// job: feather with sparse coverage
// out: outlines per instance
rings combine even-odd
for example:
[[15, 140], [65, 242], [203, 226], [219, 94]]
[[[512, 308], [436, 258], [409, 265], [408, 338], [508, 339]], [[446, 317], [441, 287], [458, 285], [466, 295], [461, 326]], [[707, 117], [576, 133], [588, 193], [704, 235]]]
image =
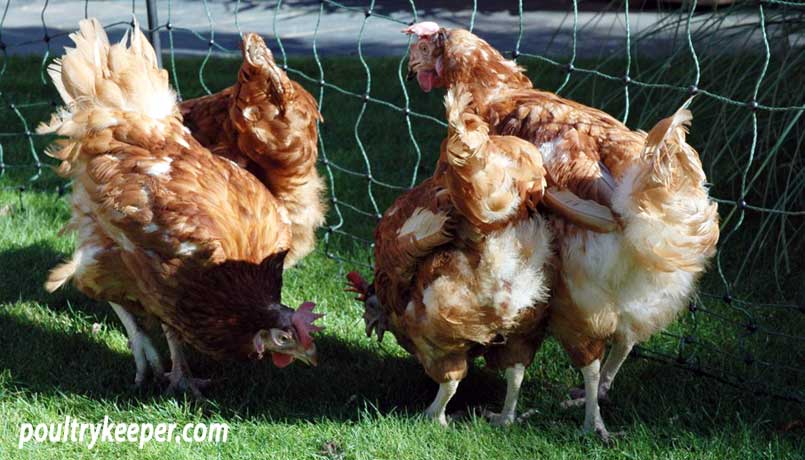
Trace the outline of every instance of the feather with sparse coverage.
[[[550, 274], [551, 238], [547, 223], [538, 215], [529, 215], [487, 232], [476, 227], [455, 208], [443, 180], [444, 169], [399, 197], [385, 213], [375, 231], [375, 271], [372, 286], [365, 283], [355, 274], [350, 275], [351, 290], [358, 292], [366, 307], [367, 334], [375, 329], [379, 336], [388, 327], [400, 344], [419, 359], [429, 376], [438, 382], [463, 378], [467, 368], [467, 360], [475, 354], [486, 354], [491, 367], [508, 367], [517, 363], [529, 364], [539, 344], [544, 324]], [[509, 346], [492, 344], [498, 337], [506, 340]]]
[[[490, 134], [513, 135], [533, 143], [539, 150], [547, 175], [548, 189], [542, 203], [557, 214], [551, 219], [559, 256], [559, 270], [551, 297], [551, 328], [576, 366], [585, 368], [599, 362], [608, 340], [618, 352], [601, 368], [603, 393], [632, 347], [669, 325], [684, 308], [709, 260], [714, 254], [719, 235], [717, 206], [709, 196], [699, 154], [686, 141], [687, 128], [692, 120], [687, 101], [674, 115], [657, 123], [649, 133], [631, 130], [606, 113], [534, 88], [520, 67], [495, 50], [485, 41], [466, 30], [439, 28], [435, 33], [433, 24], [410, 50], [409, 75], [416, 74], [423, 90], [430, 91], [434, 84], [452, 89], [464, 86], [472, 93], [472, 109], [490, 128]], [[607, 435], [596, 405], [587, 405], [585, 428]], [[590, 367], [584, 376], [598, 375], [595, 367]]]
[[446, 166], [444, 180], [454, 205], [471, 224], [484, 231], [501, 228], [514, 219], [521, 219], [534, 209], [541, 198], [545, 187], [545, 173], [539, 153], [533, 145], [512, 136], [489, 136], [489, 126], [471, 109], [472, 95], [462, 84], [449, 89], [445, 100], [448, 122], [448, 135], [443, 145], [442, 160]]
[[71, 198], [72, 216], [68, 229], [77, 231], [76, 247], [72, 259], [52, 270], [45, 287], [52, 292], [70, 279], [88, 296], [118, 304], [133, 313], [157, 319], [177, 333], [180, 340], [215, 358], [246, 358], [254, 355], [253, 338], [259, 331], [278, 328], [305, 335], [295, 329], [294, 311], [280, 303], [283, 258], [290, 245], [291, 227], [282, 217], [282, 204], [252, 175], [228, 161], [216, 157], [198, 143], [183, 125], [166, 72], [157, 67], [154, 51], [137, 26], [118, 43], [110, 44], [100, 22], [91, 18], [80, 22], [80, 30], [70, 36], [76, 45], [49, 66], [49, 72], [65, 104], [38, 132], [52, 132], [62, 136], [48, 152], [62, 161], [60, 172], [73, 181]]
[[317, 125], [322, 119], [315, 99], [298, 83], [288, 78], [287, 74], [275, 62], [271, 52], [260, 36], [254, 33], [248, 33], [243, 36], [242, 49], [243, 61], [235, 85], [214, 94], [182, 102], [180, 106], [186, 124], [199, 142], [215, 154], [228, 158], [255, 175], [281, 201], [291, 223], [292, 238], [290, 252], [285, 265], [290, 266], [313, 250], [315, 246], [315, 232], [324, 222], [325, 206], [323, 200], [324, 184], [316, 168], [318, 140]]
[[[547, 223], [535, 210], [545, 185], [538, 151], [521, 139], [488, 135], [488, 126], [470, 110], [471, 95], [458, 89], [449, 93], [445, 103], [448, 113], [448, 138], [443, 142], [441, 156], [434, 176], [399, 197], [383, 216], [375, 231], [375, 268], [373, 284], [369, 285], [355, 272], [348, 274], [350, 290], [357, 293], [365, 308], [364, 314], [367, 336], [375, 332], [381, 340], [385, 331], [390, 329], [400, 345], [416, 357], [430, 377], [441, 384], [463, 380], [472, 356], [483, 355], [489, 367], [510, 369], [527, 367], [531, 363], [544, 335], [547, 315], [547, 300], [552, 272], [552, 237]], [[444, 414], [437, 411], [432, 414], [441, 420]], [[516, 400], [516, 393], [506, 398]]]

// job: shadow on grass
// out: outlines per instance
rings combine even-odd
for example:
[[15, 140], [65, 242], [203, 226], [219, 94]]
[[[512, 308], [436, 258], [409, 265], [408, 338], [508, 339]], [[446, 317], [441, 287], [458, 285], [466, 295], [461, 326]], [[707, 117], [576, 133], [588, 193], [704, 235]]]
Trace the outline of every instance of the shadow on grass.
[[[292, 421], [322, 418], [342, 420], [358, 418], [360, 408], [374, 407], [382, 413], [398, 410], [418, 411], [424, 407], [435, 393], [436, 388], [413, 359], [378, 353], [354, 344], [325, 335], [316, 340], [323, 361], [316, 369], [297, 363], [280, 370], [268, 362], [216, 362], [190, 352], [191, 368], [195, 376], [213, 379], [213, 385], [205, 391], [211, 409], [225, 416], [250, 417], [268, 417]], [[13, 377], [13, 385], [19, 389], [47, 396], [75, 394], [100, 402], [113, 401], [137, 405], [173, 397], [162, 393], [163, 385], [152, 381], [144, 390], [133, 389], [134, 363], [130, 353], [114, 350], [100, 338], [96, 338], [89, 332], [67, 331], [44, 327], [41, 323], [2, 313], [0, 317], [0, 331], [4, 331], [4, 351], [0, 359], [0, 367], [8, 369]], [[495, 376], [488, 374], [470, 378], [464, 389], [494, 385]], [[471, 405], [481, 404], [484, 392], [461, 391], [459, 397]], [[165, 366], [170, 364], [162, 345], [162, 352]]]
[[[191, 353], [191, 366], [196, 376], [213, 378], [215, 384], [204, 393], [209, 400], [208, 409], [227, 418], [266, 418], [296, 422], [322, 420], [355, 421], [365, 408], [382, 414], [401, 413], [413, 416], [423, 410], [436, 393], [436, 385], [426, 377], [419, 364], [412, 358], [389, 354], [385, 348], [322, 335], [317, 341], [322, 359], [321, 365], [313, 368], [297, 364], [279, 370], [267, 362], [219, 363]], [[734, 392], [709, 380], [696, 378], [689, 373], [655, 363], [633, 359], [613, 390], [613, 403], [603, 407], [603, 414], [613, 432], [628, 427], [647, 426], [661, 434], [678, 430], [709, 436], [737, 428], [740, 422], [756, 423], [758, 433], [775, 431], [781, 420], [794, 419], [796, 408], [762, 398], [747, 398], [746, 393]], [[134, 370], [132, 355], [114, 350], [87, 332], [66, 332], [44, 327], [38, 323], [2, 314], [0, 318], [0, 330], [4, 331], [4, 352], [0, 364], [13, 375], [13, 386], [50, 397], [73, 393], [101, 402], [111, 401], [135, 405], [168, 399], [154, 386], [141, 393], [131, 387]], [[533, 377], [527, 381], [521, 408], [536, 408], [540, 412], [525, 423], [526, 428], [571, 432], [579, 427], [584, 414], [581, 410], [561, 411], [557, 404], [565, 395], [564, 387]], [[475, 367], [463, 382], [449, 408], [450, 412], [478, 411], [483, 406], [498, 410], [505, 391], [504, 381], [493, 372]], [[195, 404], [187, 399], [183, 404]]]
[[[51, 245], [43, 240], [27, 246], [11, 248], [0, 252], [0, 266], [4, 267], [0, 287], [0, 303], [19, 301], [29, 301], [41, 303], [50, 303], [56, 305], [64, 304], [68, 298], [63, 289], [51, 294], [44, 290], [43, 285], [48, 276], [49, 270], [66, 259], [69, 255], [58, 253]], [[76, 299], [73, 294], [71, 300]]]
[[[362, 339], [341, 339], [325, 332], [316, 339], [322, 363], [316, 369], [297, 363], [281, 370], [266, 362], [215, 362], [191, 352], [191, 368], [196, 376], [213, 378], [215, 384], [205, 392], [211, 410], [225, 417], [268, 418], [297, 422], [321, 419], [355, 421], [365, 409], [382, 414], [401, 413], [413, 416], [422, 411], [433, 398], [437, 388], [413, 357], [400, 357], [390, 338], [382, 345]], [[645, 425], [662, 434], [680, 430], [711, 436], [739, 427], [739, 422], [757, 423], [757, 432], [771, 433], [786, 421], [797, 419], [798, 405], [753, 396], [670, 366], [638, 359], [629, 359], [612, 392], [613, 404], [603, 406], [603, 415], [612, 431]], [[136, 406], [166, 398], [156, 385], [142, 392], [132, 389], [134, 363], [130, 353], [117, 351], [88, 331], [59, 330], [58, 322], [46, 323], [0, 313], [0, 329], [4, 338], [0, 367], [10, 370], [15, 387], [43, 395], [78, 394], [93, 400], [123, 402]], [[58, 313], [78, 304], [81, 311], [124, 332], [107, 306], [89, 300], [72, 288], [49, 295], [40, 286], [46, 270], [63, 256], [45, 244], [39, 243], [23, 248], [16, 248], [0, 253], [2, 267], [18, 267], [7, 271], [0, 293], [0, 302], [34, 301]], [[557, 350], [543, 350], [525, 385], [520, 407], [540, 411], [526, 422], [528, 429], [574, 431], [582, 424], [583, 410], [561, 411], [557, 404], [566, 397], [567, 383], [540, 371], [539, 366], [566, 360]], [[489, 408], [498, 411], [506, 389], [502, 377], [475, 365], [461, 385], [448, 410], [452, 413]], [[162, 338], [157, 340], [166, 365], [170, 363]]]
[[76, 305], [81, 305], [81, 311], [90, 315], [96, 321], [108, 320], [115, 317], [104, 303], [100, 303], [87, 298], [69, 283], [52, 293], [48, 293], [43, 286], [51, 268], [64, 261], [70, 255], [58, 252], [46, 242], [42, 241], [23, 247], [17, 247], [0, 252], [0, 267], [4, 267], [0, 284], [0, 303], [10, 303], [18, 301], [27, 302], [35, 302], [46, 306], [53, 311], [60, 312], [65, 311]]
[[[639, 437], [639, 432], [649, 431], [657, 446], [676, 446], [687, 432], [699, 437], [724, 438], [727, 433], [735, 434], [746, 430], [765, 439], [788, 439], [801, 443], [802, 439], [793, 432], [789, 433], [784, 427], [802, 419], [801, 405], [780, 399], [757, 395], [722, 384], [713, 380], [667, 364], [631, 357], [624, 365], [609, 394], [610, 401], [601, 404], [601, 414], [610, 432], [622, 432], [627, 440], [633, 434]], [[560, 409], [559, 403], [568, 398], [568, 387], [552, 386], [549, 382], [530, 404], [541, 413], [527, 420], [526, 424], [536, 429], [549, 429], [565, 425], [574, 430], [581, 428], [584, 417], [584, 408]], [[579, 372], [575, 381], [581, 384], [582, 378]]]

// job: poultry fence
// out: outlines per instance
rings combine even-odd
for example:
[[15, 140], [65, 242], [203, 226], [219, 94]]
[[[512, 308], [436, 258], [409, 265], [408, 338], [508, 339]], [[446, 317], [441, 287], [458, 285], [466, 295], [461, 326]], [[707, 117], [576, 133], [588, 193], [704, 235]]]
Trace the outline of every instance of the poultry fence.
[[[397, 34], [402, 50], [382, 59], [371, 34], [382, 28], [400, 29], [416, 21], [438, 17], [482, 35], [488, 30], [494, 45], [526, 67], [536, 86], [608, 111], [633, 128], [646, 129], [694, 95], [691, 142], [699, 151], [722, 219], [719, 250], [686, 315], [669, 330], [633, 352], [643, 358], [662, 361], [750, 392], [805, 403], [805, 237], [805, 174], [803, 148], [805, 141], [805, 3], [767, 0], [714, 5], [709, 2], [665, 3], [630, 1], [597, 6], [575, 0], [552, 6], [550, 27], [534, 23], [534, 8], [521, 0], [456, 2], [292, 0], [269, 2], [228, 1], [222, 9], [216, 1], [194, 1], [195, 18], [176, 13], [178, 1], [127, 2], [154, 39], [161, 37], [164, 64], [180, 97], [188, 96], [191, 83], [208, 94], [220, 89], [208, 84], [214, 61], [239, 56], [236, 41], [220, 40], [219, 24], [231, 22], [238, 34], [250, 31], [245, 24], [258, 23], [283, 67], [318, 99], [326, 120], [319, 135], [320, 167], [328, 183], [330, 214], [322, 235], [321, 250], [347, 270], [359, 265], [368, 268], [373, 225], [395, 196], [430, 174], [445, 125], [436, 96], [427, 97], [405, 81], [407, 37]], [[21, 29], [9, 26], [15, 6], [7, 0], [0, 24], [0, 88], [4, 123], [0, 133], [0, 187], [20, 191], [39, 188], [63, 194], [70, 186], [52, 175], [43, 148], [47, 143], [33, 129], [56, 104], [37, 91], [24, 94], [11, 83], [18, 79], [15, 55], [34, 52], [42, 88], [48, 85], [45, 68], [62, 50], [54, 44], [70, 32], [50, 25], [49, 9], [60, 2], [45, 0], [39, 7], [38, 38], [14, 41]], [[345, 18], [355, 22], [350, 49], [333, 52], [329, 36]], [[194, 72], [181, 71], [185, 54], [175, 45], [179, 35], [194, 44]], [[288, 10], [307, 14], [309, 30], [287, 30]], [[490, 26], [500, 14], [514, 20], [506, 33]], [[114, 30], [132, 25], [130, 15], [106, 26]], [[333, 135], [351, 139], [351, 149], [334, 145]], [[348, 60], [356, 70], [354, 77], [341, 78]], [[100, 6], [87, 0], [83, 4], [85, 17]], [[336, 133], [329, 134], [327, 125], [336, 117]], [[307, 45], [299, 45], [298, 36], [307, 37]]]

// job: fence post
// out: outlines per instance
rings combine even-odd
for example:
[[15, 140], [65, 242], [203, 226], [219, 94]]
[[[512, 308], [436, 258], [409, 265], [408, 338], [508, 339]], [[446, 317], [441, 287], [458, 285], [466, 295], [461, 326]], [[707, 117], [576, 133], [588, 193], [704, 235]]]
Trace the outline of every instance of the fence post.
[[157, 12], [156, 0], [146, 0], [147, 16], [147, 20], [148, 24], [150, 41], [155, 51], [158, 65], [162, 68], [162, 56], [160, 38], [159, 32], [156, 28], [159, 26]]

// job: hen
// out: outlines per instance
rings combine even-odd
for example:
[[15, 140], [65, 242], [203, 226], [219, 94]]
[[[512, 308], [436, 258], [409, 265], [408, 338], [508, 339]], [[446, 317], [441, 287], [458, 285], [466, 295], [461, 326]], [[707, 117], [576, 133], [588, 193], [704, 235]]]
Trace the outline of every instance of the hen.
[[142, 384], [149, 364], [157, 377], [163, 374], [158, 353], [139, 325], [137, 317], [157, 318], [165, 332], [171, 353], [170, 389], [189, 389], [197, 396], [204, 381], [191, 378], [182, 349], [184, 343], [215, 358], [259, 359], [270, 352], [274, 363], [282, 368], [296, 358], [315, 365], [317, 352], [310, 333], [317, 330], [311, 302], [302, 304], [296, 311], [280, 303], [283, 263], [293, 235], [281, 202], [248, 172], [204, 149], [184, 126], [166, 72], [158, 68], [154, 52], [137, 27], [118, 44], [110, 45], [101, 23], [94, 19], [80, 21], [80, 31], [69, 35], [76, 45], [48, 67], [49, 73], [65, 104], [38, 132], [62, 135], [49, 150], [50, 155], [61, 160], [60, 173], [73, 180], [72, 218], [67, 228], [77, 231], [76, 249], [71, 260], [53, 269], [45, 286], [51, 292], [71, 278], [81, 291], [93, 298], [110, 302], [126, 329], [137, 369], [135, 383]]
[[490, 367], [506, 369], [507, 391], [502, 413], [489, 415], [496, 424], [509, 424], [515, 419], [517, 400], [525, 369], [532, 361], [544, 334], [551, 255], [551, 235], [546, 222], [533, 210], [544, 188], [541, 160], [533, 145], [513, 137], [489, 136], [486, 124], [467, 108], [472, 96], [458, 87], [447, 95], [446, 105], [449, 115], [449, 130], [435, 175], [401, 196], [384, 215], [375, 232], [375, 281], [370, 287], [355, 271], [348, 276], [351, 287], [364, 302], [367, 336], [375, 330], [381, 340], [385, 329], [390, 330], [405, 349], [416, 356], [428, 375], [440, 385], [437, 395], [425, 414], [446, 425], [445, 408], [468, 370], [468, 359], [482, 354]]
[[243, 60], [236, 84], [220, 92], [207, 96], [182, 102], [180, 108], [186, 125], [198, 141], [213, 153], [228, 158], [251, 172], [268, 187], [287, 212], [291, 225], [291, 244], [286, 266], [291, 265], [312, 251], [315, 245], [315, 232], [324, 222], [325, 207], [322, 200], [324, 184], [316, 169], [318, 136], [317, 123], [322, 120], [316, 101], [301, 85], [289, 79], [287, 75], [275, 62], [271, 52], [259, 35], [247, 32], [241, 45]]
[[[409, 54], [409, 76], [416, 75], [422, 89], [429, 92], [433, 87], [467, 85], [474, 97], [475, 108], [496, 133], [518, 136], [538, 146], [542, 155], [549, 185], [544, 202], [567, 219], [550, 218], [558, 247], [559, 271], [556, 283], [552, 288], [550, 328], [584, 376], [584, 392], [577, 392], [565, 406], [585, 405], [584, 429], [608, 438], [597, 401], [607, 394], [615, 376], [634, 345], [666, 327], [684, 309], [696, 283], [714, 253], [719, 234], [717, 206], [708, 196], [705, 178], [697, 152], [685, 141], [691, 117], [686, 105], [647, 133], [632, 130], [605, 113], [532, 87], [531, 82], [515, 63], [506, 59], [486, 42], [465, 30], [441, 28], [434, 23], [418, 23], [405, 30], [420, 37]], [[570, 194], [612, 210], [616, 224], [609, 233], [597, 233], [588, 229], [605, 230], [604, 226], [587, 225], [551, 202], [551, 196]], [[613, 343], [606, 361], [601, 367], [606, 342]], [[596, 207], [594, 221], [607, 216]]]

